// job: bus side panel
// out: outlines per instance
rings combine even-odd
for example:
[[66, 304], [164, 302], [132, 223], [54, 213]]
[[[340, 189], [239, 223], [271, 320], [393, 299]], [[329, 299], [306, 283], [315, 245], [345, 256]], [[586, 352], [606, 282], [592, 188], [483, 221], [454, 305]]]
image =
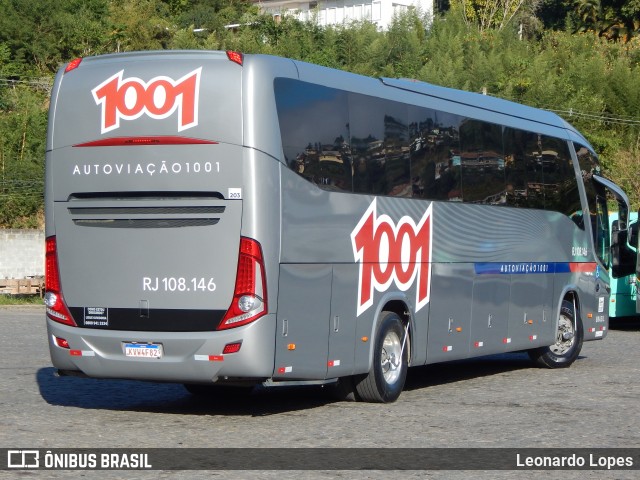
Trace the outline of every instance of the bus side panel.
[[479, 275], [474, 279], [473, 290], [470, 347], [471, 356], [504, 352], [505, 346], [503, 339], [507, 337], [511, 286], [510, 281], [510, 275]]
[[553, 334], [555, 330], [555, 320], [552, 308], [554, 279], [553, 264], [536, 265], [540, 268], [549, 268], [551, 273], [530, 273], [515, 274], [511, 276], [511, 305], [509, 315], [509, 323], [507, 341], [509, 350], [527, 349], [554, 343]]
[[243, 200], [241, 235], [256, 240], [260, 243], [265, 265], [268, 302], [269, 311], [275, 313], [278, 307], [278, 289], [281, 248], [281, 199], [280, 184], [281, 164], [276, 159], [252, 148], [243, 148], [243, 189], [241, 193]]
[[440, 263], [432, 265], [432, 280], [428, 335], [427, 359], [429, 363], [465, 358], [469, 357], [469, 342], [471, 331], [471, 302], [473, 287], [473, 265], [467, 264]]
[[287, 379], [320, 379], [325, 378], [327, 370], [328, 340], [329, 330], [330, 304], [327, 300], [331, 297], [332, 269], [330, 265], [316, 264], [283, 264], [280, 268], [278, 312], [277, 316], [275, 369], [274, 378]]
[[355, 352], [358, 344], [363, 342], [356, 337], [357, 318], [353, 314], [353, 285], [358, 283], [358, 265], [336, 264], [333, 268], [333, 274], [331, 298], [331, 315], [329, 321], [329, 343], [328, 370], [327, 374], [329, 378], [353, 374]]
[[588, 271], [586, 272], [574, 273], [574, 278], [577, 277], [579, 308], [584, 331], [584, 341], [596, 340], [604, 338], [607, 334], [609, 326], [609, 294], [604, 286], [609, 284], [610, 279], [608, 273], [604, 270], [598, 267], [594, 272]]

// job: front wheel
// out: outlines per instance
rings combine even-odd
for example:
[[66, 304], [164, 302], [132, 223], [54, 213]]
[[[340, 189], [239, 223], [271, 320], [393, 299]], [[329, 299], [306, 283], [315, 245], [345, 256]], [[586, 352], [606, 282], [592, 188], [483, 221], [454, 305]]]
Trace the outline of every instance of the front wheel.
[[576, 314], [573, 303], [565, 300], [563, 300], [558, 321], [558, 328], [556, 334], [556, 343], [550, 346], [533, 349], [528, 351], [530, 358], [536, 363], [541, 366], [549, 368], [565, 368], [570, 366], [577, 358], [581, 350], [584, 336], [582, 323], [580, 319]]
[[401, 320], [398, 315], [392, 312], [382, 312], [381, 318], [375, 340], [372, 368], [368, 374], [356, 380], [356, 390], [360, 399], [365, 401], [381, 403], [393, 402], [398, 398], [403, 389], [407, 373], [408, 363], [408, 339]]

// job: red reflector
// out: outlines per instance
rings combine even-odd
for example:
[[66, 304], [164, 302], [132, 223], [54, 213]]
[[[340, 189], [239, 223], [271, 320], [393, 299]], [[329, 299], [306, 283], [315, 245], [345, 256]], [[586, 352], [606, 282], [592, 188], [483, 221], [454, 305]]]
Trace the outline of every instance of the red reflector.
[[68, 341], [65, 339], [57, 337], [54, 337], [57, 345], [62, 348], [69, 349], [70, 349], [70, 347]]
[[238, 342], [234, 343], [230, 343], [226, 345], [225, 346], [222, 353], [225, 354], [237, 353], [240, 349], [241, 348], [242, 342]]
[[152, 136], [148, 137], [114, 137], [87, 142], [74, 145], [74, 147], [92, 147], [115, 146], [138, 146], [161, 145], [173, 145], [218, 144], [218, 142], [194, 138], [177, 136]]
[[77, 58], [68, 63], [65, 69], [65, 73], [69, 72], [72, 70], [76, 69], [80, 64], [82, 60], [82, 58]]
[[226, 53], [228, 57], [228, 59], [235, 63], [236, 63], [241, 66], [243, 65], [243, 54], [239, 52], [231, 51], [227, 51]]
[[80, 350], [70, 350], [70, 352], [69, 352], [71, 356], [82, 356], [82, 351]]

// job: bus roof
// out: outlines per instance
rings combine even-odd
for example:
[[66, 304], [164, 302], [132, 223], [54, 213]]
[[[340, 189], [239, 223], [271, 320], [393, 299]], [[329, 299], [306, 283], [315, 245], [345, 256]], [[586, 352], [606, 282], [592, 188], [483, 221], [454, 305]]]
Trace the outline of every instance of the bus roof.
[[[295, 64], [300, 80], [351, 90], [356, 89], [361, 93], [377, 96], [384, 96], [383, 90], [387, 87], [403, 91], [410, 95], [418, 94], [430, 97], [436, 100], [459, 106], [461, 110], [476, 109], [482, 110], [492, 117], [493, 115], [511, 117], [516, 124], [529, 123], [531, 128], [521, 125], [525, 129], [532, 129], [531, 124], [536, 124], [546, 131], [550, 128], [563, 130], [567, 138], [594, 149], [578, 130], [558, 115], [548, 110], [544, 110], [488, 95], [439, 86], [412, 79], [398, 79], [382, 77], [377, 79], [294, 60], [290, 60]], [[264, 55], [246, 55], [245, 59], [260, 57]], [[493, 121], [489, 117], [486, 121]], [[500, 121], [496, 123], [505, 123]]]
[[383, 77], [381, 81], [386, 85], [454, 102], [520, 118], [546, 124], [555, 127], [566, 129], [575, 130], [570, 124], [553, 112], [547, 111], [488, 95], [438, 86], [415, 80], [387, 78]]

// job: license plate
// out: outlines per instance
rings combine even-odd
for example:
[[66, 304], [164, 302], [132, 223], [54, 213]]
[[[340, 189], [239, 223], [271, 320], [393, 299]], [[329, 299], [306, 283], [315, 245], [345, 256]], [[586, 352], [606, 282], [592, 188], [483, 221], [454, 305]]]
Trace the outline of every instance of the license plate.
[[158, 359], [162, 358], [163, 354], [163, 349], [161, 344], [153, 344], [131, 343], [124, 343], [124, 350], [125, 356], [129, 357], [148, 358], [154, 358]]

